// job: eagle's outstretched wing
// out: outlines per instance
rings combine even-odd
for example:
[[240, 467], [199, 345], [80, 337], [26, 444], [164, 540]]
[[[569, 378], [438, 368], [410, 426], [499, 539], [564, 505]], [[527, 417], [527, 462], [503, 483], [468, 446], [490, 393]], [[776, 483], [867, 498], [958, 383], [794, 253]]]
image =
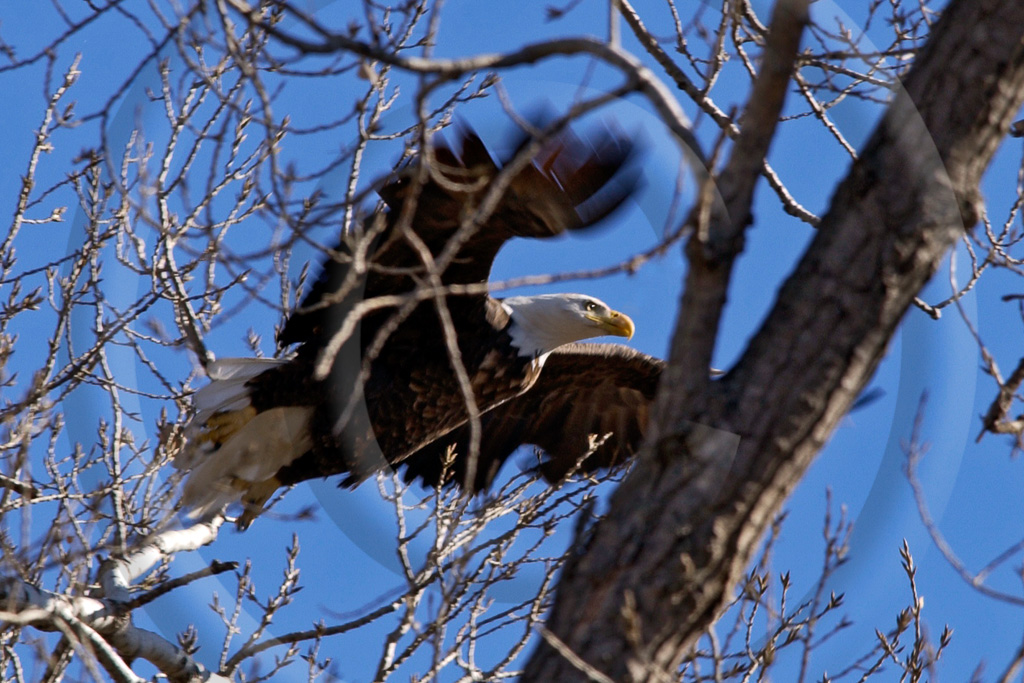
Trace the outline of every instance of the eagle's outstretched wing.
[[[423, 282], [423, 257], [400, 226], [407, 202], [414, 202], [409, 225], [436, 260], [454, 239], [461, 245], [441, 274], [442, 284], [486, 283], [497, 252], [512, 237], [547, 238], [591, 227], [617, 209], [637, 187], [640, 170], [627, 164], [635, 146], [625, 137], [607, 129], [589, 136], [587, 143], [568, 130], [544, 143], [536, 157], [511, 179], [494, 208], [479, 225], [467, 222], [487, 196], [491, 183], [507, 161], [495, 162], [476, 133], [463, 127], [458, 149], [440, 144], [433, 149], [432, 162], [417, 154], [413, 164], [431, 163], [428, 179], [421, 187], [412, 180], [414, 165], [379, 191], [388, 208], [383, 216], [369, 218], [362, 233], [345, 238], [325, 264], [321, 276], [279, 334], [280, 344], [301, 343], [329, 335], [340, 316], [339, 308], [350, 308], [353, 302], [378, 296], [408, 293]], [[350, 297], [336, 304], [324, 305], [350, 277], [353, 256], [367, 259], [365, 274]], [[369, 235], [373, 238], [370, 245], [359, 243]], [[373, 221], [383, 219], [382, 226]]]
[[[591, 449], [591, 441], [608, 437], [580, 464], [579, 471], [588, 472], [622, 463], [636, 452], [644, 436], [649, 410], [664, 365], [663, 361], [621, 345], [611, 344], [569, 344], [550, 353], [536, 383], [524, 393], [481, 415], [481, 440], [476, 479], [469, 488], [475, 491], [487, 488], [506, 459], [521, 445], [536, 445], [544, 454], [538, 468], [549, 481], [558, 481], [575, 468], [580, 459]], [[406, 481], [418, 479], [429, 487], [442, 481], [463, 484], [469, 435], [469, 425], [464, 425], [413, 454], [402, 463]], [[454, 443], [455, 460], [445, 468], [443, 459]]]

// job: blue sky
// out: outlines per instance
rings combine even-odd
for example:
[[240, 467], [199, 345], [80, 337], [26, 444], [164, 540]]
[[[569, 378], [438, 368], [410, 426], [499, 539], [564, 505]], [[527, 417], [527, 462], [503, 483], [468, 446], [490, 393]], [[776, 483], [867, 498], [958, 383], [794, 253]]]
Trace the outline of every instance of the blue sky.
[[[1024, 483], [1020, 462], [1009, 459], [1005, 440], [988, 436], [978, 444], [979, 418], [994, 395], [992, 382], [981, 372], [977, 348], [956, 311], [949, 307], [938, 322], [912, 308], [871, 386], [881, 388], [883, 397], [846, 418], [788, 504], [789, 517], [775, 554], [774, 570], [792, 572], [795, 599], [811, 589], [820, 569], [826, 488], [856, 522], [848, 562], [829, 587], [847, 594], [846, 613], [856, 623], [845, 635], [824, 645], [814, 658], [813, 676], [836, 671], [873, 645], [874, 629], [888, 630], [910, 594], [899, 563], [898, 546], [906, 538], [919, 565], [918, 588], [925, 597], [924, 615], [934, 638], [948, 622], [956, 632], [939, 670], [944, 678], [965, 679], [983, 659], [992, 677], [1020, 643], [1020, 611], [978, 596], [955, 575], [932, 545], [921, 525], [903, 471], [903, 453], [922, 394], [928, 394], [922, 434], [930, 446], [920, 472], [932, 513], [946, 537], [974, 570], [1024, 535], [1019, 491]], [[282, 619], [275, 629], [305, 628], [317, 614], [350, 612], [391, 591], [400, 581], [375, 554], [390, 551], [373, 546], [378, 534], [391, 538], [389, 513], [375, 511], [376, 493], [370, 486], [341, 493], [329, 482], [301, 486], [288, 495], [282, 510], [297, 510], [308, 504], [324, 505], [323, 523], [299, 525], [303, 582], [307, 586], [292, 620]], [[493, 279], [606, 266], [655, 243], [661, 233], [679, 165], [678, 149], [640, 100], [631, 98], [601, 115], [645, 139], [644, 189], [608, 227], [596, 234], [541, 244], [511, 244], [498, 258]], [[812, 234], [809, 227], [783, 214], [770, 190], [761, 186], [745, 253], [738, 264], [714, 364], [726, 368], [738, 357]], [[498, 51], [565, 34], [604, 34], [603, 3], [585, 2], [562, 22], [544, 21], [545, 2], [491, 3], [451, 0], [445, 6], [437, 55], [452, 56]], [[556, 289], [592, 293], [633, 317], [639, 329], [631, 345], [663, 358], [674, 321], [684, 266], [677, 249], [633, 275], [561, 285]], [[796, 198], [813, 212], [822, 213], [849, 160], [814, 122], [783, 126], [770, 159]], [[66, 68], [76, 51], [82, 54], [78, 112], [100, 108], [147, 45], [126, 23], [99, 22], [61, 47], [57, 70]], [[44, 103], [40, 66], [0, 74], [5, 91], [24, 93], [0, 109], [0, 126], [9, 171], [0, 175], [0, 210], [9, 216]], [[252, 558], [260, 592], [272, 590], [295, 525], [267, 518], [242, 535], [226, 529], [214, 546], [176, 563], [175, 571], [188, 571], [211, 559]], [[1021, 335], [1019, 314], [998, 297], [1019, 285], [996, 273], [962, 299], [962, 307], [1004, 368], [1016, 362]], [[571, 98], [587, 65], [581, 60], [559, 60], [506, 73], [502, 80], [518, 107], [547, 102], [557, 106]], [[158, 601], [148, 613], [155, 627], [170, 635], [191, 621], [216, 632], [216, 619], [206, 609], [215, 580], [207, 580]], [[306, 80], [275, 104], [277, 112], [288, 110], [298, 125], [351, 107], [345, 88]], [[246, 354], [245, 329], [262, 333], [264, 353], [272, 353], [274, 313], [256, 306], [215, 329], [206, 341], [219, 357]], [[70, 215], [66, 223], [37, 230], [26, 227], [16, 244], [25, 269], [81, 242], [81, 216]], [[55, 20], [48, 4], [4, 12], [1, 34], [26, 56], [51, 36]], [[1000, 222], [1010, 201], [1020, 150], [1013, 146], [1001, 152], [986, 179], [990, 215]], [[381, 631], [370, 628], [327, 643], [349, 680], [364, 680], [368, 674], [359, 653], [372, 652]], [[879, 110], [850, 98], [831, 110], [833, 121], [856, 148], [866, 139]], [[160, 113], [140, 108], [146, 92], [143, 82], [113, 104], [112, 140], [122, 140], [135, 122]], [[508, 124], [496, 100], [475, 102], [462, 113], [489, 144], [498, 144]], [[59, 178], [63, 162], [89, 143], [96, 124], [87, 124], [44, 160], [45, 178]], [[816, 2], [813, 12], [822, 21], [845, 14], [848, 25], [859, 26], [860, 2]], [[93, 397], [83, 390], [64, 409], [82, 420], [69, 438], [88, 440]], [[729, 70], [713, 92], [726, 103], [739, 102], [741, 78]], [[921, 297], [933, 303], [949, 295], [949, 271], [943, 267]], [[142, 284], [112, 269], [107, 280], [114, 300], [120, 287], [129, 300]], [[315, 166], [319, 152], [299, 137], [288, 153]], [[344, 2], [315, 4], [325, 18], [344, 26]], [[660, 2], [637, 3], [649, 25], [668, 17]], [[1012, 571], [1020, 559], [992, 578], [995, 585], [1020, 593]], [[384, 172], [394, 160], [393, 151], [375, 150], [368, 166]], [[32, 330], [24, 330], [17, 360], [30, 368]], [[158, 406], [139, 406], [149, 418], [137, 426], [141, 438], [152, 428]], [[182, 366], [173, 376], [185, 376], [193, 363], [184, 353], [162, 359]], [[716, 133], [705, 121], [696, 130], [708, 150]], [[231, 582], [216, 588], [222, 599], [231, 597]], [[340, 191], [329, 179], [318, 188], [329, 194]], [[597, 68], [592, 82], [599, 88], [606, 71]], [[119, 372], [132, 376], [130, 355]], [[804, 109], [794, 97], [789, 111]], [[767, 17], [765, 2], [754, 4]], [[215, 651], [212, 641], [200, 656]], [[390, 116], [409, 117], [399, 108]]]

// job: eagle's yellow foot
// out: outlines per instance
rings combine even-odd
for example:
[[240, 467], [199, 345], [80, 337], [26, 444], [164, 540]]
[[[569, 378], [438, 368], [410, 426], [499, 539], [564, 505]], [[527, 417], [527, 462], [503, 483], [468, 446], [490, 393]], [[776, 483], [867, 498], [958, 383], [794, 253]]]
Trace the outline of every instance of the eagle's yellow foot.
[[199, 438], [199, 442], [207, 442], [220, 446], [228, 440], [258, 414], [256, 410], [252, 405], [238, 410], [216, 413], [205, 421], [203, 431]]
[[241, 499], [245, 509], [238, 519], [236, 523], [239, 530], [245, 530], [263, 510], [266, 503], [277, 489], [283, 485], [275, 476], [263, 481], [249, 484], [248, 489]]

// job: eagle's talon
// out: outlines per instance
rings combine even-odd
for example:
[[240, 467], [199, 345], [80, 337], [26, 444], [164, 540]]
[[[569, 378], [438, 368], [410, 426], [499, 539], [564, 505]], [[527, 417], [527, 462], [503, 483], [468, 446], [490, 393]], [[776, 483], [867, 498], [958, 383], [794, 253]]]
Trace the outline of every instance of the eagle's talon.
[[[265, 505], [277, 489], [283, 485], [277, 477], [272, 477], [266, 480], [258, 482], [245, 482], [241, 489], [245, 491], [241, 501], [245, 509], [238, 519], [236, 523], [239, 530], [244, 530], [263, 512]], [[236, 486], [244, 480], [236, 479], [232, 484]]]

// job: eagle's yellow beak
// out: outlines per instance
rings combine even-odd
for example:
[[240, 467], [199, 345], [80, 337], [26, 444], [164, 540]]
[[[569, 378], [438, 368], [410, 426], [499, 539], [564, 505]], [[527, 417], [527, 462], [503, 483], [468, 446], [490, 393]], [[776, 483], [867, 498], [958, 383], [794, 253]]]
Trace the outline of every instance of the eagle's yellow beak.
[[610, 335], [626, 337], [630, 340], [635, 331], [635, 326], [630, 317], [622, 313], [615, 311], [610, 311], [607, 316], [601, 315], [587, 315], [587, 317], [595, 322]]

